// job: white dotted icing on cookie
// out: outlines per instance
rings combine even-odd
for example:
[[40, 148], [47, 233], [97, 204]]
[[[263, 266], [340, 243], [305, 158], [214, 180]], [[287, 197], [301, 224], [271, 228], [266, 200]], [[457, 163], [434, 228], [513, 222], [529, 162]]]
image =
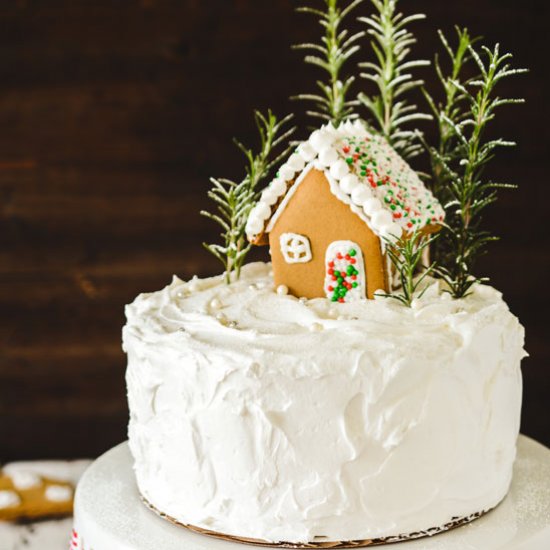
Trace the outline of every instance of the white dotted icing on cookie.
[[17, 506], [21, 503], [21, 499], [15, 491], [7, 490], [0, 490], [0, 509], [11, 508]]
[[26, 490], [40, 486], [42, 482], [40, 477], [32, 472], [24, 471], [18, 471], [16, 472], [12, 472], [9, 476], [15, 488], [19, 490]]
[[72, 489], [66, 486], [52, 485], [46, 488], [45, 495], [46, 499], [52, 502], [64, 502], [69, 501], [72, 497]]
[[247, 237], [251, 241], [256, 240], [273, 222], [285, 205], [285, 201], [276, 209], [275, 205], [289, 192], [289, 187], [295, 179], [298, 183], [308, 169], [315, 168], [324, 172], [331, 185], [331, 191], [350, 206], [379, 237], [399, 237], [404, 232], [411, 233], [428, 225], [441, 223], [444, 219], [443, 208], [404, 159], [381, 137], [369, 133], [360, 121], [345, 123], [336, 128], [329, 124], [312, 133], [308, 141], [301, 144], [286, 163], [281, 166], [274, 180], [263, 192], [260, 199], [250, 213], [246, 228]]

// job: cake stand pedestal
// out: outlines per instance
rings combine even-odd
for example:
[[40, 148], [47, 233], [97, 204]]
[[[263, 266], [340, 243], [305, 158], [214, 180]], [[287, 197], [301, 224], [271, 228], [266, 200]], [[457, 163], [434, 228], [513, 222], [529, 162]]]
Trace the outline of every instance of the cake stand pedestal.
[[[92, 465], [83, 477], [77, 490], [75, 526], [85, 550], [245, 550], [254, 547], [201, 536], [163, 520], [147, 509], [140, 499], [132, 468], [132, 461], [128, 446], [124, 443], [105, 454]], [[513, 482], [510, 493], [500, 506], [485, 516], [472, 523], [448, 532], [429, 538], [378, 547], [399, 550], [541, 550], [550, 548], [550, 450], [535, 441], [521, 435], [518, 442], [518, 457], [515, 465]]]

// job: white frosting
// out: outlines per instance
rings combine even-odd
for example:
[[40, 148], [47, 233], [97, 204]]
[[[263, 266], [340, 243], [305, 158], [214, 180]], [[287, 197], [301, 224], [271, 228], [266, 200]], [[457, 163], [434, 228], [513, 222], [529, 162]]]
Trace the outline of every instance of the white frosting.
[[138, 297], [126, 310], [128, 322], [124, 330], [124, 347], [128, 355], [127, 383], [130, 412], [129, 436], [140, 491], [156, 508], [180, 521], [211, 530], [272, 541], [351, 540], [397, 535], [443, 525], [452, 519], [495, 507], [509, 489], [519, 427], [522, 383], [520, 369], [525, 332], [496, 289], [477, 285], [471, 296], [455, 302], [434, 283], [409, 309], [388, 298], [340, 304], [321, 299], [306, 301], [275, 292], [267, 264], [245, 265], [241, 281], [226, 287], [221, 277], [184, 283], [176, 279], [162, 291]]
[[[360, 121], [348, 122], [336, 128], [329, 124], [313, 132], [307, 141], [301, 144], [285, 164], [281, 166], [274, 181], [264, 191], [249, 216], [246, 228], [247, 238], [255, 242], [263, 232], [270, 232], [297, 187], [312, 168], [323, 171], [329, 182], [332, 193], [346, 204], [380, 237], [400, 237], [404, 231], [410, 233], [432, 223], [441, 223], [445, 217], [442, 207], [412, 169], [382, 137], [370, 134]], [[374, 212], [382, 209], [387, 215], [383, 222], [373, 216]], [[376, 202], [365, 202], [375, 198]]]

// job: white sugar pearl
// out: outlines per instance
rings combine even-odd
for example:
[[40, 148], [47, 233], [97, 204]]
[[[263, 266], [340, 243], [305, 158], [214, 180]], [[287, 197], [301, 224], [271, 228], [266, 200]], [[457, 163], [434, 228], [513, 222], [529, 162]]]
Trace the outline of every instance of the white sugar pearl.
[[218, 312], [215, 317], [217, 321], [223, 324], [224, 324], [227, 322], [227, 318], [222, 312]]
[[327, 148], [320, 152], [319, 157], [319, 161], [322, 165], [327, 167], [331, 165], [338, 160], [338, 156], [337, 151], [331, 148]]
[[347, 163], [343, 160], [339, 160], [333, 164], [330, 169], [330, 173], [333, 178], [339, 181], [346, 176], [349, 172], [349, 167]]
[[311, 136], [309, 142], [313, 148], [317, 153], [320, 153], [328, 148], [332, 145], [333, 140], [332, 136], [328, 132], [321, 130], [316, 130]]
[[52, 485], [47, 487], [45, 491], [45, 495], [46, 499], [52, 502], [65, 502], [69, 501], [72, 497], [73, 492], [71, 488], [67, 486]]
[[351, 196], [353, 202], [358, 205], [362, 205], [369, 197], [369, 191], [365, 185], [359, 185], [353, 189]]
[[296, 154], [291, 155], [291, 156], [288, 161], [287, 164], [297, 172], [301, 171], [305, 166], [305, 161], [300, 155], [295, 153]]
[[277, 193], [270, 187], [268, 187], [268, 188], [264, 190], [261, 197], [261, 201], [266, 204], [270, 206], [273, 206], [277, 201], [279, 197]]
[[271, 214], [271, 209], [267, 204], [260, 202], [254, 207], [253, 212], [254, 217], [257, 217], [262, 220], [266, 220]]
[[319, 323], [312, 323], [309, 328], [310, 332], [315, 333], [322, 332], [324, 329], [323, 325]]
[[349, 174], [341, 179], [340, 183], [340, 187], [346, 194], [351, 194], [354, 189], [359, 185], [359, 180], [355, 174]]
[[402, 235], [403, 231], [401, 226], [395, 223], [388, 224], [389, 225], [382, 227], [380, 231], [383, 236], [389, 239], [399, 239]]
[[310, 162], [316, 157], [317, 153], [316, 151], [309, 142], [304, 142], [298, 147], [298, 151], [300, 155], [304, 160], [306, 162]]
[[246, 229], [247, 235], [252, 236], [259, 234], [263, 228], [263, 221], [256, 217], [250, 216], [247, 222]]
[[375, 197], [371, 197], [364, 201], [362, 205], [364, 212], [369, 216], [371, 216], [378, 211], [381, 210], [382, 206], [381, 202]]
[[372, 224], [377, 228], [381, 228], [389, 225], [393, 223], [393, 218], [391, 214], [387, 210], [381, 209], [373, 214], [371, 218]]
[[37, 475], [31, 472], [23, 471], [18, 471], [10, 474], [9, 478], [10, 477], [15, 488], [19, 490], [27, 490], [41, 485], [41, 478]]
[[283, 195], [287, 188], [287, 184], [286, 183], [283, 179], [279, 178], [277, 178], [271, 183], [270, 188], [277, 196], [279, 196]]
[[293, 179], [296, 173], [296, 169], [295, 171], [289, 164], [284, 164], [279, 170], [279, 174], [281, 178], [285, 181], [289, 181]]
[[0, 509], [4, 509], [17, 506], [19, 505], [21, 501], [18, 495], [14, 491], [8, 490], [2, 490], [0, 493]]
[[287, 295], [289, 292], [289, 290], [287, 286], [285, 285], [279, 285], [276, 290], [277, 294], [281, 296]]
[[372, 199], [372, 192], [371, 188], [365, 185], [366, 196], [369, 198], [364, 200], [362, 205], [360, 205], [364, 208], [365, 203], [369, 200]]
[[215, 309], [219, 309], [223, 306], [222, 305], [221, 301], [217, 298], [213, 298], [210, 302], [209, 304], [210, 308]]

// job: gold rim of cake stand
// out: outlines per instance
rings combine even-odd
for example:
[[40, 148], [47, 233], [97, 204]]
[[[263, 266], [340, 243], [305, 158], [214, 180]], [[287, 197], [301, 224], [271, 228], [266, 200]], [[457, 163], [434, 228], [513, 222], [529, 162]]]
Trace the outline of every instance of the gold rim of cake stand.
[[280, 542], [276, 543], [259, 539], [230, 535], [206, 529], [189, 524], [185, 524], [160, 511], [145, 498], [140, 495], [143, 502], [149, 509], [162, 518], [167, 520], [176, 525], [198, 534], [222, 540], [267, 548], [312, 549], [346, 549], [372, 547], [408, 541], [432, 536], [452, 530], [467, 524], [483, 516], [493, 509], [490, 509], [475, 513], [468, 516], [454, 518], [445, 525], [407, 534], [379, 538], [348, 541], [324, 541], [301, 543]]

